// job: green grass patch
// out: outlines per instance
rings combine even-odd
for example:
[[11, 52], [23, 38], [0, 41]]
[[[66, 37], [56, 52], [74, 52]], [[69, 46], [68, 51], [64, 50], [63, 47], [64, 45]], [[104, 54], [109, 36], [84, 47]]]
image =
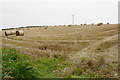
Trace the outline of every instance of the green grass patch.
[[2, 49], [2, 74], [3, 74], [2, 78], [33, 78], [37, 77], [38, 73], [39, 74], [34, 64], [33, 65], [33, 61], [31, 61], [27, 55], [20, 54], [15, 51], [16, 50], [10, 49]]
[[75, 75], [77, 75], [81, 76], [83, 71], [81, 68], [75, 68], [74, 71]]
[[47, 58], [37, 59], [33, 59], [29, 56], [24, 54], [19, 53], [12, 49], [8, 49], [4, 48], [3, 50], [2, 48], [2, 66], [3, 64], [2, 69], [3, 69], [2, 72], [3, 75], [2, 78], [52, 78], [61, 77], [58, 75], [54, 75], [53, 72], [55, 70], [62, 69], [66, 67], [69, 67], [70, 65], [70, 64], [65, 62], [61, 56], [59, 56], [55, 58]]

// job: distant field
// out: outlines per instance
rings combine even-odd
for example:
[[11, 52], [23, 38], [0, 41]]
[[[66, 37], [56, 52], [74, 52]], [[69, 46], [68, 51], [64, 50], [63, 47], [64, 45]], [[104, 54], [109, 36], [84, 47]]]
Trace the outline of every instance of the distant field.
[[59, 77], [80, 77], [84, 75], [90, 75], [90, 77], [117, 77], [118, 75], [118, 25], [116, 24], [111, 24], [109, 25], [104, 25], [100, 26], [92, 25], [79, 26], [81, 25], [73, 26], [69, 26], [71, 27], [66, 26], [62, 26], [52, 27], [54, 26], [49, 27], [46, 29], [43, 27], [39, 29], [38, 27], [36, 28], [29, 28], [29, 30], [26, 28], [24, 28], [24, 36], [14, 36], [16, 35], [6, 36], [4, 35], [4, 31], [2, 31], [2, 46], [3, 48], [14, 49], [18, 52], [26, 54], [35, 59], [39, 59], [46, 58], [50, 59], [51, 58], [55, 58], [59, 56], [62, 57], [63, 61], [62, 60], [63, 63], [67, 61], [69, 63], [73, 65], [62, 67], [64, 68], [57, 68], [57, 70], [52, 71], [54, 75], [55, 74], [59, 74]]

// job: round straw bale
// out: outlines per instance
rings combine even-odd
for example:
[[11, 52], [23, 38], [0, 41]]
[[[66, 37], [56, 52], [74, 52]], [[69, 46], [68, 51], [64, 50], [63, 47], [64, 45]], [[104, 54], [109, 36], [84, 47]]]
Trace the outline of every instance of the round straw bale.
[[46, 30], [48, 27], [45, 27]]
[[109, 25], [109, 23], [106, 24]]
[[99, 26], [103, 25], [103, 23], [98, 23], [97, 26]]
[[24, 34], [25, 33], [21, 30], [17, 31], [16, 32], [16, 36], [23, 36]]
[[7, 36], [12, 35], [11, 31], [5, 31], [5, 36]]
[[69, 27], [73, 25], [68, 25], [68, 27]]
[[101, 26], [103, 24], [98, 23], [97, 26]]

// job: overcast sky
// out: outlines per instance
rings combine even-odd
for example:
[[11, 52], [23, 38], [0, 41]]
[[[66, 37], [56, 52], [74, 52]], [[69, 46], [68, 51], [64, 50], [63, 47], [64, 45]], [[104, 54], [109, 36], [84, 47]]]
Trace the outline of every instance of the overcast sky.
[[72, 24], [72, 16], [70, 15], [74, 14], [75, 16], [75, 24], [87, 23], [88, 24], [93, 23], [97, 23], [101, 22], [106, 23], [108, 22], [113, 23], [117, 23], [118, 21], [118, 1], [120, 0], [1, 0], [0, 3], [0, 23], [2, 27], [3, 28], [18, 27], [22, 26], [37, 25], [51, 25], [68, 24]]

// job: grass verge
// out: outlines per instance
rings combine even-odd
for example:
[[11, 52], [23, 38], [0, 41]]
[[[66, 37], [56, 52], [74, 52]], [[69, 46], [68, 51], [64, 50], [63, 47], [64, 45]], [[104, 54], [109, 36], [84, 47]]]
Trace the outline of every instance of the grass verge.
[[12, 49], [8, 49], [4, 48], [2, 50], [2, 66], [3, 64], [2, 70], [2, 74], [3, 74], [2, 78], [52, 78], [59, 77], [59, 75], [57, 75], [53, 74], [53, 71], [59, 69], [63, 69], [65, 67], [71, 66], [68, 64], [64, 64], [63, 62], [63, 58], [59, 56], [55, 58], [50, 58], [34, 59], [31, 58], [27, 55], [19, 53]]

